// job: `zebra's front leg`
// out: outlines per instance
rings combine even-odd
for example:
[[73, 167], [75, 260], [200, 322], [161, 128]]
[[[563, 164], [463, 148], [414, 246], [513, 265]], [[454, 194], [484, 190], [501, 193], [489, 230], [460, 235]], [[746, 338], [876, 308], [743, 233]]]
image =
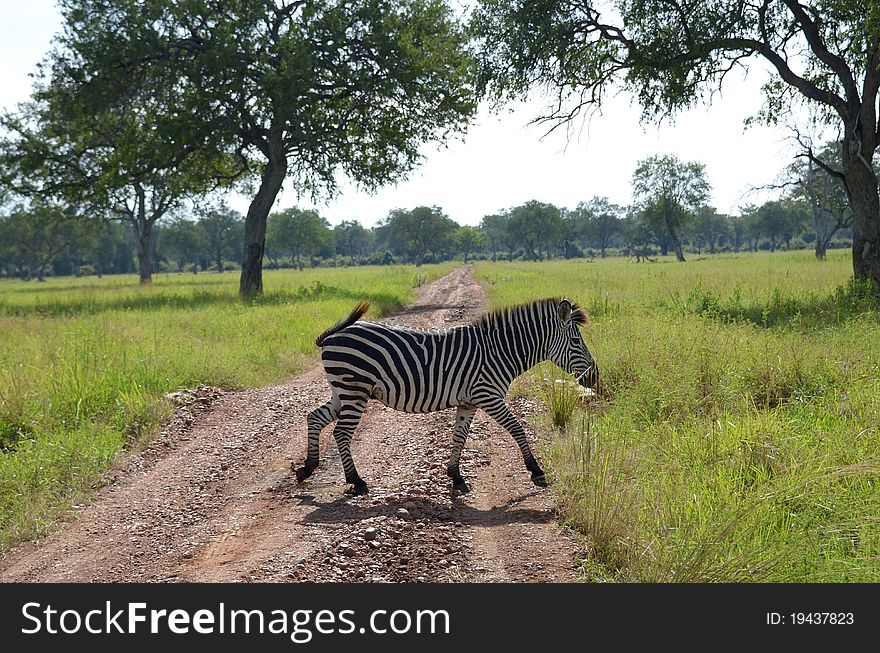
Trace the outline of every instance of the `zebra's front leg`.
[[447, 469], [447, 473], [453, 482], [453, 489], [466, 494], [470, 489], [460, 474], [459, 466], [460, 458], [476, 409], [472, 407], [458, 407], [456, 415], [456, 422], [454, 428], [452, 450]]
[[319, 439], [321, 431], [331, 422], [338, 417], [340, 404], [335, 391], [332, 398], [318, 408], [310, 412], [307, 417], [308, 432], [307, 453], [303, 466], [296, 470], [297, 481], [301, 483], [312, 474], [319, 464]]
[[528, 443], [525, 431], [522, 425], [511, 412], [502, 398], [498, 397], [479, 406], [509, 432], [521, 450], [526, 468], [531, 472], [532, 483], [540, 487], [547, 487], [549, 484], [544, 472], [538, 463]]

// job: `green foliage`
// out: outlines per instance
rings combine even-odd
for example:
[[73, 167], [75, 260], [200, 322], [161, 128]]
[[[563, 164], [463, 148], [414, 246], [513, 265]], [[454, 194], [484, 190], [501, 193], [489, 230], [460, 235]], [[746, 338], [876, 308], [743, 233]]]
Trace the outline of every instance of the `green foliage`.
[[753, 228], [762, 236], [768, 239], [772, 252], [783, 242], [788, 242], [798, 232], [806, 217], [804, 207], [793, 202], [769, 201], [759, 207], [754, 216]]
[[183, 272], [186, 265], [195, 262], [207, 246], [205, 234], [198, 224], [188, 219], [181, 217], [169, 223], [159, 233], [159, 248], [176, 263], [177, 271]]
[[[816, 155], [800, 157], [787, 167], [786, 172], [789, 182], [793, 187], [788, 194], [791, 199], [804, 202], [809, 208], [813, 224], [816, 256], [820, 258], [824, 256], [830, 242], [838, 230], [851, 227], [853, 215], [848, 204], [845, 187], [841, 180], [833, 176], [828, 170], [839, 171], [842, 167], [840, 158], [840, 144], [836, 142], [829, 142]], [[826, 168], [821, 167], [816, 161], [820, 161]]]
[[365, 228], [358, 222], [354, 220], [343, 221], [333, 229], [335, 237], [336, 250], [340, 255], [349, 257], [353, 261], [365, 257], [370, 251], [374, 243], [373, 233]]
[[200, 252], [213, 258], [218, 272], [223, 272], [224, 268], [223, 259], [228, 257], [237, 259], [240, 252], [243, 236], [244, 222], [241, 214], [224, 205], [207, 211], [197, 222], [201, 234], [204, 247]]
[[[535, 418], [536, 429], [546, 435], [543, 453], [565, 518], [585, 539], [584, 571], [591, 579], [642, 582], [768, 581], [799, 582], [877, 582], [880, 578], [880, 540], [875, 536], [880, 505], [880, 378], [880, 299], [870, 283], [849, 282], [849, 253], [831, 251], [824, 262], [807, 252], [762, 253], [748, 256], [720, 255], [684, 266], [662, 262], [642, 266], [621, 258], [584, 262], [477, 264], [477, 278], [487, 283], [493, 303], [502, 305], [559, 293], [581, 302], [592, 318], [584, 336], [602, 372], [599, 396], [574, 412], [560, 430], [543, 414]], [[547, 371], [537, 368], [538, 388]]]
[[550, 249], [554, 245], [561, 239], [565, 227], [559, 208], [551, 204], [530, 200], [524, 204], [513, 208], [509, 210], [506, 224], [507, 238], [525, 249], [525, 257], [532, 260], [547, 257]]
[[94, 240], [100, 228], [100, 224], [85, 220], [60, 207], [44, 203], [36, 203], [28, 208], [19, 205], [8, 215], [0, 215], [0, 267], [14, 268], [23, 279], [35, 278], [43, 279], [53, 262], [66, 259], [75, 261], [79, 256]]
[[[238, 299], [236, 281], [227, 275], [158, 275], [152, 287], [141, 287], [133, 276], [115, 276], [99, 280], [51, 279], [37, 288], [17, 281], [0, 281], [0, 331], [4, 342], [0, 350], [0, 547], [43, 533], [60, 510], [88, 495], [99, 483], [106, 466], [123, 451], [137, 448], [150, 440], [160, 419], [171, 409], [165, 393], [205, 385], [236, 388], [269, 384], [301, 371], [316, 361], [314, 337], [363, 298], [372, 302], [375, 316], [392, 312], [411, 300], [414, 267], [386, 267], [295, 272], [268, 271], [268, 292], [248, 306]], [[449, 271], [448, 265], [419, 268], [425, 283]]]
[[570, 212], [567, 218], [572, 224], [571, 231], [598, 248], [602, 257], [606, 257], [606, 252], [616, 236], [622, 232], [623, 225], [619, 216], [623, 212], [622, 208], [609, 202], [607, 197], [594, 197], [590, 201], [579, 203], [575, 210]]
[[505, 237], [507, 228], [508, 215], [505, 213], [501, 214], [488, 215], [483, 217], [480, 224], [480, 230], [487, 248], [491, 253], [493, 262], [497, 259], [497, 255], [504, 245], [506, 241]]
[[459, 227], [454, 221], [444, 214], [441, 208], [420, 206], [410, 210], [395, 209], [391, 211], [380, 228], [384, 239], [394, 253], [420, 266], [429, 254], [436, 260], [442, 260], [455, 249], [455, 233]]
[[717, 245], [724, 244], [731, 239], [733, 228], [728, 216], [718, 214], [715, 208], [702, 205], [696, 213], [691, 224], [691, 230], [690, 234], [696, 246], [708, 249], [710, 253], [715, 253]]
[[483, 237], [479, 230], [473, 227], [468, 226], [458, 227], [453, 236], [456, 250], [463, 255], [464, 263], [468, 263], [468, 256], [483, 247]]
[[666, 235], [670, 238], [679, 260], [684, 261], [680, 237], [689, 224], [695, 213], [708, 199], [710, 187], [705, 174], [705, 166], [697, 162], [683, 162], [673, 155], [656, 155], [639, 162], [633, 176], [633, 191], [634, 203], [640, 218], [648, 228]]
[[[863, 3], [848, 1], [815, 7], [815, 14], [803, 16], [786, 4], [748, 5], [715, 0], [697, 5], [678, 2], [588, 2], [575, 5], [557, 0], [538, 2], [481, 0], [471, 20], [471, 31], [480, 40], [480, 87], [496, 98], [523, 96], [536, 85], [544, 85], [576, 104], [562, 102], [549, 117], [562, 121], [575, 117], [579, 109], [598, 103], [618, 85], [630, 91], [644, 108], [646, 117], [664, 117], [691, 106], [709, 94], [735, 62], [750, 56], [764, 57], [780, 73], [768, 89], [771, 105], [783, 110], [797, 93], [824, 105], [825, 114], [838, 109], [830, 95], [840, 92], [844, 80], [836, 78], [832, 59], [858, 76], [866, 73], [866, 63], [877, 45], [873, 38], [878, 28], [876, 12], [865, 13]], [[801, 76], [787, 74], [786, 54], [803, 52], [810, 71]], [[816, 48], [804, 53], [801, 40], [787, 37], [794, 33], [807, 37], [812, 45], [822, 44], [831, 53], [823, 59]], [[773, 111], [766, 119], [779, 118]]]
[[276, 213], [270, 214], [267, 226], [267, 251], [272, 259], [277, 259], [281, 255], [290, 255], [300, 269], [302, 268], [301, 255], [311, 256], [316, 254], [323, 248], [333, 248], [333, 233], [326, 219], [320, 217], [315, 210], [304, 210], [294, 207]]
[[[526, 98], [536, 87], [549, 90], [552, 100], [539, 120], [561, 125], [576, 120], [582, 111], [599, 109], [607, 96], [623, 88], [640, 102], [644, 118], [662, 120], [715, 95], [729, 71], [750, 59], [761, 58], [775, 75], [764, 87], [767, 100], [758, 118], [774, 124], [792, 117], [791, 107], [801, 101], [811, 110], [813, 123], [835, 124], [842, 137], [839, 177], [846, 185], [848, 202], [853, 213], [853, 275], [880, 284], [880, 205], [874, 156], [880, 143], [876, 109], [880, 84], [880, 45], [878, 12], [855, 0], [804, 4], [799, 2], [749, 3], [712, 0], [698, 3], [669, 0], [594, 2], [480, 0], [469, 25], [479, 44], [478, 88], [496, 102]], [[673, 203], [659, 202], [647, 207], [649, 219], [667, 222], [670, 215], [683, 215]], [[676, 230], [667, 228], [680, 261], [683, 257], [675, 237]]]

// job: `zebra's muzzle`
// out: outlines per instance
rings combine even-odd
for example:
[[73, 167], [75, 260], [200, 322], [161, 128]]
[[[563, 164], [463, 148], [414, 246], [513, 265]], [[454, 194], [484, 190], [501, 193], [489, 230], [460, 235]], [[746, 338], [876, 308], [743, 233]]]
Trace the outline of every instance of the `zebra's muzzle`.
[[583, 372], [576, 377], [577, 381], [581, 386], [595, 390], [599, 380], [598, 366], [594, 362]]

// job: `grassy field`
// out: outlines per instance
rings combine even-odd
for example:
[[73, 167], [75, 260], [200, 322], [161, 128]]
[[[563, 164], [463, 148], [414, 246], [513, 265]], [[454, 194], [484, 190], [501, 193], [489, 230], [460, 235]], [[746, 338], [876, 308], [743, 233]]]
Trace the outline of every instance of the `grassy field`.
[[563, 376], [554, 366], [541, 367], [518, 387], [519, 392], [537, 392], [564, 414], [559, 429], [545, 416], [536, 421], [555, 488], [569, 524], [584, 536], [590, 554], [583, 565], [588, 577], [600, 581], [880, 581], [880, 301], [866, 288], [852, 284], [849, 252], [831, 252], [827, 261], [816, 261], [808, 251], [637, 264], [629, 259], [536, 263], [480, 263], [476, 270], [496, 306], [554, 294], [580, 301], [593, 318], [585, 336], [602, 372], [600, 398], [587, 404], [574, 400], [566, 385], [543, 380]]
[[238, 274], [157, 275], [151, 287], [141, 288], [135, 276], [50, 280], [44, 283], [0, 280], [0, 548], [42, 533], [60, 509], [87, 496], [119, 451], [140, 447], [170, 408], [164, 394], [175, 389], [209, 385], [231, 388], [266, 385], [301, 371], [318, 360], [314, 340], [322, 330], [348, 313], [359, 299], [372, 301], [371, 317], [394, 311], [414, 297], [414, 286], [441, 276], [454, 267], [450, 264], [416, 269], [410, 266], [265, 272], [265, 295], [251, 306], [237, 299]]

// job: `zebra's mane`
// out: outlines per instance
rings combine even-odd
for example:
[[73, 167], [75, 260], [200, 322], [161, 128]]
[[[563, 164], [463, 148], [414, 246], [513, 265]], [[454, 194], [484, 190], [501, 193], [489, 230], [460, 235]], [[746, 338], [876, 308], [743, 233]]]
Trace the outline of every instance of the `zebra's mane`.
[[[474, 320], [469, 324], [483, 328], [489, 328], [505, 322], [521, 313], [527, 313], [534, 308], [545, 309], [552, 308], [552, 313], [556, 314], [556, 308], [564, 298], [552, 297], [496, 309]], [[572, 321], [579, 326], [589, 324], [589, 318], [586, 312], [578, 303], [568, 300], [572, 307]]]

